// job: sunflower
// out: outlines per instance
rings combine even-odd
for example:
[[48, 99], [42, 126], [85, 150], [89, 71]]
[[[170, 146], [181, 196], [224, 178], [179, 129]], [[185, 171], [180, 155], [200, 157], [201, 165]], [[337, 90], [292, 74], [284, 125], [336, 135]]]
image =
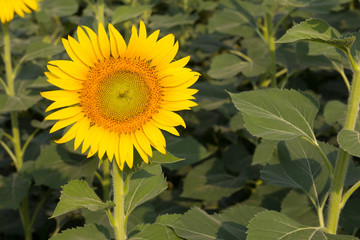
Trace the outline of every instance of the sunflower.
[[0, 19], [2, 23], [9, 22], [14, 18], [14, 13], [16, 13], [21, 17], [25, 17], [24, 12], [29, 13], [31, 13], [31, 9], [35, 11], [38, 9], [38, 3], [36, 3], [40, 0], [0, 0]]
[[72, 61], [64, 60], [50, 61], [47, 67], [49, 71], [45, 73], [50, 83], [62, 89], [40, 93], [45, 98], [54, 101], [45, 111], [60, 109], [47, 116], [46, 120], [58, 120], [51, 129], [50, 133], [71, 125], [69, 129], [57, 143], [64, 143], [74, 139], [74, 147], [75, 151], [82, 144], [82, 153], [88, 151], [88, 158], [97, 152], [100, 159], [106, 154], [111, 162], [114, 158], [122, 170], [125, 162], [131, 168], [133, 164], [134, 147], [145, 162], [152, 156], [152, 147], [166, 155], [166, 143], [161, 129], [178, 136], [179, 134], [175, 127], [180, 125], [186, 127], [183, 118], [173, 111], [185, 110], [198, 105], [192, 101], [197, 90], [188, 88], [196, 82], [200, 74], [184, 67], [189, 62], [190, 56], [174, 61], [173, 60], [178, 51], [179, 46], [171, 33], [158, 40], [159, 30], [147, 36], [145, 24], [140, 21], [139, 32], [133, 25], [130, 39], [127, 46], [122, 36], [111, 24], [108, 25], [109, 37], [101, 23], [98, 28], [98, 35], [92, 30], [85, 26], [77, 28], [78, 41], [71, 37], [62, 40], [65, 48]]

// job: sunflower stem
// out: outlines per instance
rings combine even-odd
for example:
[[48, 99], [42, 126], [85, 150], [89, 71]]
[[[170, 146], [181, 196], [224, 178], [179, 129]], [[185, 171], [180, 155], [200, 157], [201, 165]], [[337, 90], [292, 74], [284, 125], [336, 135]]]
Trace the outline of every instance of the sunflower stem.
[[98, 23], [101, 23], [102, 25], [106, 24], [104, 22], [104, 0], [98, 0], [97, 3], [96, 8], [96, 12], [95, 12], [97, 19]]
[[265, 27], [266, 31], [264, 35], [267, 41], [268, 46], [270, 54], [271, 63], [270, 64], [270, 72], [271, 86], [273, 87], [277, 87], [276, 70], [275, 50], [275, 42], [274, 31], [272, 21], [272, 16], [270, 13], [266, 13], [265, 22]]
[[110, 165], [108, 160], [105, 160], [103, 163], [103, 174], [102, 183], [103, 197], [103, 201], [105, 201], [109, 200], [110, 184], [110, 176], [111, 178], [110, 169]]
[[115, 224], [114, 228], [116, 240], [125, 240], [127, 239], [126, 234], [126, 226], [124, 210], [124, 202], [125, 198], [124, 187], [124, 174], [119, 168], [115, 160], [113, 160], [113, 175], [112, 173], [113, 183], [114, 201], [115, 205], [114, 210], [114, 218]]
[[[11, 50], [9, 28], [9, 22], [3, 24], [4, 40], [4, 60], [6, 75], [7, 86], [8, 90], [7, 94], [11, 97], [15, 96], [14, 74], [13, 72], [11, 58]], [[23, 153], [21, 147], [21, 142], [19, 125], [18, 120], [18, 111], [11, 111], [12, 138], [15, 157], [15, 161], [14, 162], [17, 172], [20, 172], [23, 162]], [[30, 222], [29, 211], [28, 199], [29, 198], [25, 197], [22, 202], [18, 210], [20, 215], [23, 226], [25, 238], [27, 240], [32, 240], [32, 226]]]
[[[343, 187], [346, 174], [350, 157], [350, 154], [345, 151], [344, 149], [340, 148], [337, 158], [334, 170], [333, 178], [331, 184], [328, 213], [327, 224], [327, 228], [329, 233], [336, 234], [338, 225], [339, 217], [341, 212], [343, 200]], [[347, 55], [351, 64], [353, 72], [353, 77], [347, 109], [346, 118], [344, 126], [344, 129], [354, 130], [357, 117], [359, 109], [360, 95], [360, 68], [356, 65], [354, 60], [351, 55], [348, 49]]]

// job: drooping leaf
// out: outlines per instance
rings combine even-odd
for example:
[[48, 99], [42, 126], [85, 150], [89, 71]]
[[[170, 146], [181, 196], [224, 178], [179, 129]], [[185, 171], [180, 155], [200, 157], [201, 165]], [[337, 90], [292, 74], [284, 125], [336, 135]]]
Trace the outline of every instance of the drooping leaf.
[[260, 144], [256, 147], [253, 157], [253, 164], [257, 164], [264, 165], [269, 162], [271, 158], [272, 158], [278, 142], [273, 140], [269, 140], [263, 139]]
[[319, 226], [319, 222], [316, 210], [309, 200], [305, 193], [301, 192], [298, 190], [291, 190], [286, 196], [282, 202], [281, 205], [281, 213], [282, 213], [291, 218], [302, 224], [305, 224], [309, 226]]
[[112, 24], [116, 24], [119, 23], [138, 17], [144, 12], [150, 9], [151, 9], [152, 5], [145, 5], [131, 6], [127, 6], [123, 5], [125, 6], [120, 6], [115, 9], [112, 16]]
[[152, 240], [157, 239], [176, 240], [180, 240], [183, 238], [180, 238], [176, 235], [172, 229], [164, 225], [163, 225], [155, 223], [153, 224], [149, 224], [138, 226], [138, 229], [133, 230], [135, 231], [139, 231], [137, 233], [132, 235], [129, 239], [130, 240]]
[[38, 94], [34, 95], [30, 92], [29, 95], [21, 93], [15, 96], [9, 96], [5, 94], [0, 94], [0, 113], [5, 113], [13, 111], [23, 111], [28, 109], [38, 102], [41, 98], [42, 97]]
[[325, 106], [323, 116], [324, 114], [325, 120], [328, 124], [333, 124], [336, 122], [341, 123], [339, 124], [343, 125], [345, 121], [346, 109], [347, 109], [346, 104], [336, 100], [334, 100], [327, 102], [327, 104]]
[[136, 207], [145, 202], [155, 197], [162, 192], [167, 188], [167, 183], [164, 178], [160, 164], [158, 164], [151, 166], [147, 166], [143, 169], [132, 174], [129, 180], [129, 189], [127, 194], [125, 198], [124, 209], [126, 215], [129, 215]]
[[359, 132], [346, 129], [344, 129], [339, 132], [337, 139], [340, 146], [342, 148], [350, 154], [354, 156], [360, 157], [360, 134]]
[[237, 240], [246, 240], [246, 226], [252, 217], [259, 212], [263, 211], [263, 209], [255, 207], [238, 206], [227, 210], [224, 213], [211, 215], [208, 214], [200, 208], [193, 208], [184, 214], [183, 217], [173, 224], [169, 224], [175, 231], [176, 234], [181, 237], [186, 239], [201, 240], [226, 240], [230, 239]]
[[247, 233], [248, 235], [247, 240], [257, 240], [261, 239], [274, 240], [286, 239], [297, 240], [355, 240], [358, 239], [352, 236], [334, 235], [330, 234], [323, 231], [322, 227], [311, 227], [300, 224], [299, 223], [283, 214], [273, 211], [263, 211], [256, 215], [250, 222]]
[[[325, 163], [317, 149], [309, 142], [300, 138], [292, 140], [278, 143], [278, 153], [279, 159], [266, 166], [261, 173], [261, 178], [268, 183], [282, 186], [302, 189], [305, 192], [310, 196], [313, 202], [319, 206], [319, 202], [321, 201], [323, 194], [329, 189], [329, 171]], [[320, 142], [320, 146], [325, 155], [328, 157], [331, 162], [335, 160], [338, 152], [334, 147]]]
[[163, 165], [171, 170], [175, 170], [180, 168], [194, 163], [209, 156], [210, 154], [204, 146], [203, 146], [196, 140], [193, 137], [189, 136], [183, 138], [166, 135], [167, 143], [167, 150], [175, 156], [179, 158], [182, 158], [186, 160], [170, 164], [165, 164]]
[[151, 18], [151, 27], [155, 29], [162, 28], [173, 28], [171, 27], [186, 25], [193, 24], [197, 18], [196, 15], [187, 15], [179, 13], [178, 14], [172, 15], [152, 15]]
[[315, 140], [315, 138], [312, 127], [318, 108], [318, 103], [312, 97], [305, 93], [293, 90], [267, 89], [262, 90], [252, 91], [237, 93], [229, 93], [233, 102], [237, 109], [241, 111], [245, 121], [245, 125], [251, 134], [271, 140], [285, 140], [292, 139], [299, 136], [303, 136]]
[[51, 44], [40, 41], [36, 41], [38, 42], [33, 42], [27, 46], [25, 53], [25, 54], [21, 60], [28, 61], [38, 58], [42, 58], [51, 57], [51, 56], [61, 52], [64, 51], [64, 48], [60, 46], [56, 46]]
[[62, 187], [63, 190], [61, 192], [60, 200], [54, 211], [53, 215], [51, 217], [53, 218], [71, 211], [75, 210], [79, 208], [85, 208], [89, 210], [94, 211], [110, 208], [114, 206], [114, 202], [108, 201], [105, 203], [98, 197], [94, 191], [85, 181], [81, 180], [72, 180], [67, 184]]
[[49, 239], [52, 240], [70, 240], [68, 239], [75, 240], [106, 240], [110, 239], [109, 233], [107, 229], [101, 226], [94, 224], [96, 225], [86, 225], [83, 227], [78, 227], [62, 231], [62, 232], [51, 238]]
[[44, 1], [42, 4], [42, 9], [49, 12], [52, 16], [62, 17], [71, 15], [77, 12], [78, 8], [78, 2], [74, 0], [64, 0], [60, 1]]
[[155, 151], [150, 161], [151, 161], [151, 163], [168, 164], [174, 163], [177, 162], [185, 160], [183, 158], [179, 158], [175, 156], [168, 152], [165, 155], [160, 153], [157, 151]]
[[36, 184], [39, 185], [44, 185], [56, 189], [65, 184], [70, 180], [78, 179], [82, 177], [88, 177], [93, 174], [97, 167], [98, 162], [95, 158], [89, 159], [84, 159], [84, 156], [68, 152], [63, 146], [59, 145], [46, 145], [39, 150], [41, 151], [36, 161], [36, 166], [33, 172], [33, 176]]
[[30, 188], [31, 180], [29, 177], [27, 177], [17, 174], [13, 174], [6, 177], [0, 176], [0, 209], [17, 209], [20, 203], [28, 193], [28, 189]]
[[293, 42], [301, 40], [306, 40], [317, 41], [329, 44], [344, 50], [346, 49], [350, 49], [355, 40], [355, 36], [345, 38], [341, 38], [340, 34], [336, 30], [330, 26], [324, 21], [320, 19], [308, 19], [294, 26], [285, 33], [276, 43], [284, 43]]
[[247, 62], [242, 61], [242, 60], [234, 55], [230, 54], [222, 54], [214, 57], [211, 64], [210, 69], [208, 72], [209, 76], [216, 79], [224, 79], [233, 77], [240, 73], [242, 69], [243, 69], [248, 66]]
[[228, 197], [235, 192], [240, 190], [245, 184], [246, 178], [243, 176], [237, 177], [229, 174], [225, 169], [224, 162], [218, 159], [210, 159], [192, 169], [186, 177], [184, 181], [184, 188], [183, 192], [181, 196], [194, 199], [199, 199], [209, 201], [215, 201], [219, 200], [224, 197]]

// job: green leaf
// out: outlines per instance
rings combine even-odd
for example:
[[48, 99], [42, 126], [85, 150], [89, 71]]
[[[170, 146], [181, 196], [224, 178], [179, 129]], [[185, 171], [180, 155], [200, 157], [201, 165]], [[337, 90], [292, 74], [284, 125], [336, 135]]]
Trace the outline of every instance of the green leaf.
[[186, 239], [201, 240], [230, 240], [228, 239], [237, 240], [246, 240], [246, 226], [252, 217], [263, 209], [255, 207], [238, 206], [233, 208], [228, 209], [222, 214], [209, 215], [206, 212], [199, 208], [193, 208], [184, 214], [182, 218], [173, 224], [168, 225], [173, 228], [176, 234], [181, 237]]
[[78, 10], [78, 2], [74, 0], [62, 0], [60, 1], [43, 1], [42, 4], [42, 9], [49, 12], [52, 16], [62, 17], [67, 16], [69, 16], [77, 12]]
[[274, 185], [265, 184], [261, 184], [254, 189], [250, 197], [242, 203], [249, 206], [255, 206], [262, 207], [266, 209], [280, 211], [281, 209], [281, 203], [288, 193], [289, 189], [282, 187], [281, 187]]
[[346, 104], [343, 103], [337, 100], [333, 100], [328, 102], [327, 103], [325, 106], [323, 116], [324, 114], [325, 120], [328, 124], [333, 124], [336, 122], [341, 123], [339, 124], [344, 125], [346, 112], [347, 108]]
[[168, 152], [165, 155], [158, 152], [159, 151], [154, 151], [153, 155], [150, 161], [153, 164], [169, 164], [177, 162], [182, 161], [185, 159], [183, 158], [179, 158], [175, 156]]
[[129, 189], [127, 195], [126, 193], [124, 208], [125, 214], [128, 216], [136, 207], [145, 202], [157, 196], [167, 188], [167, 183], [164, 178], [161, 167], [162, 166], [158, 164], [151, 166], [147, 166], [143, 169], [132, 174], [130, 178], [126, 181], [129, 181]]
[[200, 144], [197, 140], [190, 136], [184, 138], [171, 136], [172, 135], [166, 135], [167, 145], [167, 150], [175, 156], [186, 160], [170, 164], [165, 164], [163, 165], [171, 170], [176, 170], [185, 166], [192, 164], [201, 160], [209, 156], [210, 154], [205, 147]]
[[235, 192], [240, 190], [244, 186], [247, 178], [242, 175], [238, 177], [228, 174], [226, 170], [224, 165], [224, 161], [217, 159], [212, 159], [208, 160], [194, 168], [189, 172], [184, 181], [184, 188], [183, 192], [181, 196], [186, 198], [199, 199], [209, 201], [215, 201], [219, 200], [224, 197], [228, 197]]
[[340, 131], [337, 137], [338, 143], [340, 146], [342, 148], [350, 154], [357, 157], [360, 157], [360, 133], [356, 131], [345, 129], [344, 129]]
[[87, 177], [92, 176], [97, 167], [98, 161], [96, 158], [87, 159], [82, 155], [71, 153], [67, 151], [62, 145], [46, 145], [40, 149], [40, 154], [36, 160], [36, 165], [35, 169], [32, 174], [37, 185], [44, 185], [56, 189], [60, 188], [60, 186], [66, 184], [69, 180], [78, 179], [82, 177]]
[[249, 132], [255, 136], [273, 140], [285, 140], [292, 139], [299, 136], [303, 136], [315, 141], [315, 137], [312, 128], [315, 116], [318, 110], [318, 102], [309, 95], [303, 92], [293, 90], [269, 89], [263, 89], [265, 90], [260, 90], [237, 93], [229, 93], [233, 102], [237, 109], [241, 111], [245, 121], [245, 125]]
[[320, 19], [308, 19], [294, 26], [285, 33], [276, 43], [284, 43], [293, 42], [301, 40], [319, 41], [320, 42], [329, 44], [333, 46], [344, 50], [346, 49], [350, 49], [356, 38], [355, 36], [345, 38], [341, 38], [339, 33], [335, 29], [331, 27], [324, 21]]
[[278, 143], [278, 141], [270, 140], [263, 139], [260, 144], [256, 147], [253, 157], [253, 164], [257, 164], [264, 165], [270, 161], [270, 160], [273, 156]]
[[[312, 144], [305, 140], [300, 138], [292, 140], [278, 143], [278, 152], [279, 160], [272, 162], [264, 168], [261, 174], [261, 178], [268, 183], [282, 186], [302, 189], [312, 200], [318, 207], [321, 200], [323, 195], [329, 189], [329, 173], [325, 163], [317, 149]], [[337, 149], [329, 145], [320, 142], [319, 145], [326, 156], [332, 161], [337, 158]]]
[[108, 201], [105, 203], [97, 196], [93, 189], [89, 187], [89, 186], [85, 181], [81, 180], [72, 180], [67, 184], [61, 187], [63, 190], [61, 192], [60, 200], [51, 218], [53, 218], [71, 211], [75, 210], [79, 208], [85, 208], [89, 210], [94, 211], [110, 208], [114, 206], [114, 202]]
[[281, 213], [282, 213], [291, 218], [297, 221], [302, 224], [305, 224], [311, 226], [319, 226], [319, 221], [318, 219], [316, 210], [309, 200], [305, 193], [301, 192], [297, 190], [291, 190], [284, 199], [281, 204]]
[[28, 61], [38, 58], [46, 58], [61, 52], [64, 51], [64, 48], [60, 46], [55, 46], [51, 44], [40, 41], [35, 41], [37, 42], [33, 42], [27, 46], [25, 54], [21, 60]]
[[31, 180], [30, 178], [17, 174], [13, 174], [6, 177], [0, 176], [0, 209], [17, 209], [20, 203], [23, 199], [28, 193], [29, 187], [30, 189]]
[[28, 95], [20, 93], [15, 96], [10, 96], [3, 94], [0, 93], [0, 113], [5, 113], [13, 111], [22, 111], [26, 110], [30, 108], [39, 101], [42, 97], [38, 94], [34, 95], [30, 94]]
[[209, 76], [216, 79], [224, 79], [233, 77], [240, 73], [242, 69], [244, 69], [248, 64], [236, 56], [231, 54], [222, 54], [214, 57], [211, 64], [210, 69], [208, 72]]
[[110, 238], [108, 230], [101, 226], [94, 224], [96, 225], [86, 225], [83, 227], [79, 227], [62, 231], [62, 232], [51, 238], [49, 239], [52, 240], [70, 240], [68, 239], [75, 240], [106, 240], [110, 239]]
[[121, 6], [116, 8], [113, 13], [112, 18], [112, 24], [116, 24], [119, 23], [135, 18], [139, 17], [142, 13], [150, 9], [151, 9], [152, 5], [140, 5], [136, 6]]
[[151, 19], [151, 26], [153, 29], [166, 28], [171, 28], [177, 26], [181, 26], [185, 25], [194, 24], [194, 23], [198, 16], [194, 15], [188, 16], [184, 14], [180, 13], [173, 15], [152, 15], [150, 19]]
[[286, 239], [297, 240], [356, 240], [357, 238], [351, 236], [337, 235], [333, 235], [322, 231], [322, 227], [311, 227], [305, 226], [299, 223], [283, 214], [273, 211], [263, 211], [256, 215], [250, 222], [248, 226], [249, 230], [247, 232], [248, 235], [247, 240], [257, 240], [261, 239], [274, 240]]
[[164, 225], [163, 225], [155, 223], [154, 224], [150, 224], [142, 225], [138, 227], [140, 229], [134, 229], [138, 231], [140, 231], [129, 238], [129, 240], [153, 240], [157, 239], [176, 240], [180, 240], [183, 238], [180, 238], [176, 235], [172, 229]]

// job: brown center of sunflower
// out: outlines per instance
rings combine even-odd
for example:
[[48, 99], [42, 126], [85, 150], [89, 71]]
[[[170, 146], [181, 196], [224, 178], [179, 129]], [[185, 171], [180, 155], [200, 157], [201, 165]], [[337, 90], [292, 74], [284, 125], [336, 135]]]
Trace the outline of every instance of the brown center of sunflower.
[[89, 70], [86, 80], [80, 93], [81, 99], [80, 105], [82, 106], [84, 112], [93, 125], [102, 126], [103, 128], [122, 133], [130, 133], [139, 128], [149, 121], [159, 108], [162, 95], [161, 87], [158, 81], [156, 70], [146, 61], [137, 59], [121, 58], [110, 58], [97, 64]]

